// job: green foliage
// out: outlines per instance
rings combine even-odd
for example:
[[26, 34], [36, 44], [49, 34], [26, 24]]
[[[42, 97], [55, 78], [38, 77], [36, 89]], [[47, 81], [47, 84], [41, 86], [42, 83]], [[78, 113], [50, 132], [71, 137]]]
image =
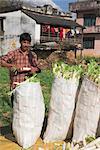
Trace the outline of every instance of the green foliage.
[[70, 65], [66, 64], [63, 62], [57, 62], [52, 65], [52, 68], [53, 74], [59, 78], [59, 77], [63, 77], [65, 79], [80, 79], [83, 75], [87, 76], [90, 80], [99, 85], [100, 85], [100, 64], [97, 63], [96, 60], [95, 60], [91, 58], [92, 59], [88, 60], [88, 64], [87, 62], [84, 68], [84, 65], [79, 63], [80, 64], [74, 65]]
[[94, 59], [91, 59], [87, 64], [87, 68], [84, 74], [92, 81], [99, 85], [100, 85], [100, 67]]
[[85, 139], [85, 140], [87, 144], [95, 140], [96, 138], [93, 136], [87, 136]]
[[83, 69], [81, 64], [77, 65], [69, 65], [62, 62], [57, 62], [52, 65], [53, 69], [53, 74], [58, 77], [62, 77], [66, 79], [80, 79], [81, 76], [83, 72]]
[[86, 55], [83, 59], [87, 62], [85, 63], [90, 63], [92, 59], [93, 60], [96, 61], [98, 63], [100, 63], [100, 57], [93, 57], [87, 56], [86, 58]]
[[49, 105], [51, 92], [52, 82], [54, 77], [51, 71], [49, 70], [43, 70], [41, 73], [37, 74], [37, 76], [40, 80], [40, 85], [41, 83], [44, 98], [46, 112], [47, 115], [49, 109]]
[[0, 83], [5, 84], [3, 83], [8, 83], [9, 82], [9, 78], [8, 73], [9, 73], [8, 69], [2, 67], [1, 69], [0, 67]]
[[4, 68], [0, 68], [0, 124], [5, 125], [9, 124], [11, 121], [11, 113], [12, 111], [10, 99], [8, 95], [9, 89], [10, 91], [9, 86], [9, 79], [8, 70]]
[[40, 80], [37, 76], [37, 74], [35, 74], [31, 77], [29, 77], [25, 80], [29, 82], [34, 82], [32, 83], [36, 82], [40, 82]]

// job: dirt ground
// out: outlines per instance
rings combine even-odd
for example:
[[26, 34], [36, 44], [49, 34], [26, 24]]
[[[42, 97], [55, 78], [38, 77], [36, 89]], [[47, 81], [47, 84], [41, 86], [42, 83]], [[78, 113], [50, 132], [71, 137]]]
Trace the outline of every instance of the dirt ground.
[[52, 63], [58, 61], [62, 60], [63, 61], [66, 63], [71, 64], [75, 63], [76, 59], [75, 61], [75, 55], [73, 51], [66, 51], [68, 52], [64, 51], [55, 51], [53, 52], [47, 57], [45, 59], [39, 58], [39, 61], [38, 66], [42, 69], [50, 68]]

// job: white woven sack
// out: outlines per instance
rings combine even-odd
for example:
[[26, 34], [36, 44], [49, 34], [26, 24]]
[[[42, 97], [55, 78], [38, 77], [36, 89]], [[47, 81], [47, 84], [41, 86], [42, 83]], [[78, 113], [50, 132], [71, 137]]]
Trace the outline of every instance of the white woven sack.
[[92, 82], [86, 78], [84, 78], [80, 91], [78, 98], [76, 109], [76, 112], [74, 120], [74, 128], [73, 137], [73, 141], [80, 141], [85, 140], [83, 139], [87, 136], [95, 136], [96, 134], [96, 132], [97, 128], [100, 115], [100, 89]]
[[51, 96], [50, 107], [48, 119], [48, 122], [45, 134], [44, 135], [44, 142], [50, 142], [64, 140], [66, 137], [69, 127], [69, 126], [71, 122], [73, 111], [74, 111], [75, 101], [76, 92], [78, 87], [78, 81], [74, 80], [75, 79], [66, 80], [62, 78], [55, 78], [52, 87]]
[[15, 89], [14, 96], [14, 100], [13, 117], [13, 134], [14, 134], [17, 141], [19, 145], [23, 147], [23, 148], [27, 148], [33, 145], [36, 141], [40, 135], [43, 123], [44, 117], [45, 108], [44, 107], [43, 97], [40, 84], [39, 82], [35, 83], [26, 83], [21, 85]]

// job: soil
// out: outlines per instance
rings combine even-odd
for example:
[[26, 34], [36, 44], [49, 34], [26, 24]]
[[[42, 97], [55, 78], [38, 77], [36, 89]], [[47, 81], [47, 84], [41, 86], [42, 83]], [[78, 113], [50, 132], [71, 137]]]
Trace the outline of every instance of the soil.
[[39, 68], [43, 69], [50, 68], [52, 63], [58, 61], [64, 61], [66, 63], [71, 64], [75, 63], [75, 56], [73, 51], [67, 51], [69, 52], [63, 51], [55, 51], [53, 52], [47, 57], [45, 59], [39, 58], [38, 63]]

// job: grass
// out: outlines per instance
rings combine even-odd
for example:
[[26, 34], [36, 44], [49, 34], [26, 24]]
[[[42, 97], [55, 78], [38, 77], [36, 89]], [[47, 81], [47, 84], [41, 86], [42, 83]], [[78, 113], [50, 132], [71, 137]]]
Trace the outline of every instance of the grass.
[[[10, 92], [9, 85], [9, 74], [8, 70], [4, 68], [0, 68], [0, 126], [10, 125], [8, 124], [10, 124], [12, 120], [11, 121], [12, 111], [10, 97], [8, 96], [9, 90]], [[38, 74], [38, 78], [39, 77], [42, 88], [44, 99], [45, 107], [46, 111], [46, 115], [48, 113], [49, 105], [50, 98], [51, 88], [52, 84], [53, 76], [50, 70], [43, 70], [42, 72]]]
[[[88, 63], [92, 60], [97, 61], [95, 62], [100, 63], [100, 57], [89, 56], [85, 56], [81, 59], [83, 60], [87, 63]], [[80, 60], [80, 57], [77, 57], [77, 60]]]
[[9, 124], [11, 121], [11, 116], [12, 110], [9, 95], [8, 97], [9, 87], [9, 79], [8, 70], [4, 68], [0, 68], [0, 126]]
[[38, 73], [38, 77], [39, 77], [42, 88], [44, 99], [45, 106], [46, 112], [47, 113], [48, 113], [49, 105], [50, 97], [51, 93], [51, 89], [53, 78], [53, 76], [50, 70], [46, 70], [42, 71], [39, 75]]

